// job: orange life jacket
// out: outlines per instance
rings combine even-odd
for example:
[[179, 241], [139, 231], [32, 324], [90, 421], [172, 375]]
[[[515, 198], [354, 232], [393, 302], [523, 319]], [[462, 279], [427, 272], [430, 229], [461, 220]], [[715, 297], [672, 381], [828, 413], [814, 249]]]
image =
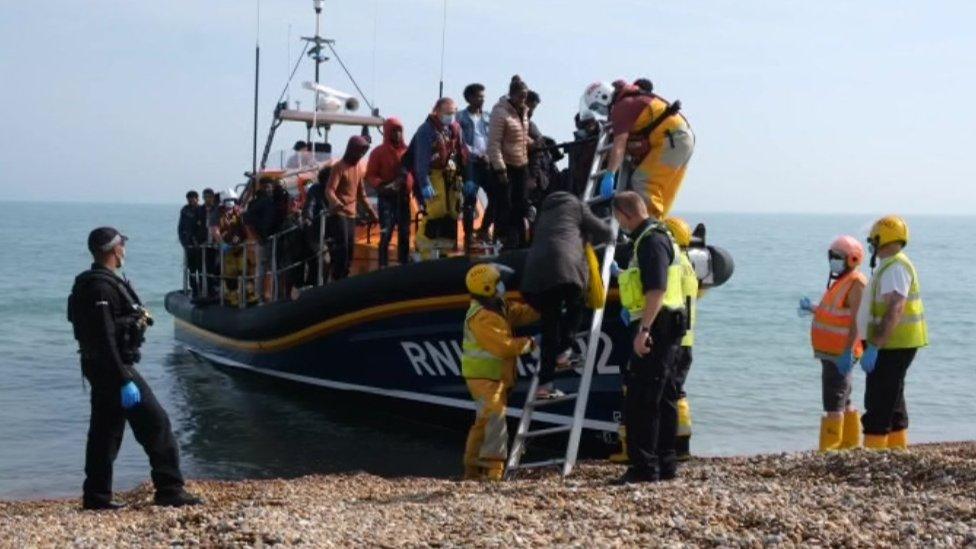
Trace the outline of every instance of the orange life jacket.
[[[857, 270], [853, 270], [833, 283], [824, 295], [814, 314], [811, 330], [811, 337], [813, 349], [817, 355], [840, 356], [846, 351], [849, 331], [851, 325], [855, 318], [856, 312], [851, 310], [847, 301], [848, 296], [855, 282], [859, 281], [862, 285], [866, 285], [866, 277]], [[854, 347], [854, 356], [860, 357], [863, 350], [861, 342], [857, 341]]]

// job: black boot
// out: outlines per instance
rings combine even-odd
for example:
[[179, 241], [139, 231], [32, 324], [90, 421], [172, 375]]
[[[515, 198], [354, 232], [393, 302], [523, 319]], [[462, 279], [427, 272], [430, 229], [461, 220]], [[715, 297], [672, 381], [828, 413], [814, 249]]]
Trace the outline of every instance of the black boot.
[[112, 501], [88, 500], [84, 498], [82, 506], [84, 510], [103, 511], [116, 511], [124, 508], [125, 504]]
[[658, 480], [657, 476], [647, 472], [643, 472], [633, 467], [629, 467], [623, 475], [611, 482], [611, 485], [619, 485], [617, 486], [640, 483], [654, 482]]
[[161, 494], [157, 493], [154, 498], [154, 504], [159, 506], [178, 507], [199, 505], [204, 503], [202, 499], [185, 491], [181, 491], [171, 494]]

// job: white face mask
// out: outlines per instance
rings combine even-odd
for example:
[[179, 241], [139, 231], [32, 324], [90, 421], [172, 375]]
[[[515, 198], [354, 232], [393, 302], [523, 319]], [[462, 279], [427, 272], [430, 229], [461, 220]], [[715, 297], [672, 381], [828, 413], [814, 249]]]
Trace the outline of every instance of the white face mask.
[[496, 286], [496, 297], [499, 297], [503, 298], [505, 296], [506, 290], [504, 283], [505, 282], [499, 281]]
[[829, 259], [830, 269], [831, 274], [836, 275], [842, 274], [846, 269], [847, 265], [845, 259]]
[[451, 124], [454, 120], [454, 116], [450, 114], [443, 114], [441, 115], [440, 116], [440, 120], [442, 124], [446, 126]]

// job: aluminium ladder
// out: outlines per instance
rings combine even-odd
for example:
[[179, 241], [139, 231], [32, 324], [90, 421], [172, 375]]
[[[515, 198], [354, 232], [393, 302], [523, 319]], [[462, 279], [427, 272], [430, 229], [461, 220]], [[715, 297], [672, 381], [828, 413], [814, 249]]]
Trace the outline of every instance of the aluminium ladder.
[[[536, 399], [536, 394], [539, 384], [539, 367], [535, 371], [529, 387], [522, 413], [506, 465], [506, 478], [511, 478], [520, 470], [549, 467], [561, 467], [561, 474], [565, 477], [571, 473], [576, 463], [589, 394], [596, 362], [605, 308], [601, 307], [593, 312], [588, 334], [585, 361], [577, 392], [554, 398]], [[602, 167], [612, 148], [611, 125], [607, 122], [601, 122], [595, 151], [583, 196], [586, 205], [604, 204], [608, 201], [600, 196], [598, 184], [607, 171]], [[568, 432], [568, 440], [564, 457], [535, 462], [521, 462], [529, 439]], [[567, 402], [576, 401], [571, 424], [530, 430], [534, 412], [541, 408]], [[619, 229], [619, 224], [611, 213], [602, 219], [611, 227], [611, 239], [602, 250], [601, 271], [604, 294], [609, 290], [610, 266], [613, 261]], [[621, 174], [626, 170], [619, 170], [615, 190], [623, 188]]]

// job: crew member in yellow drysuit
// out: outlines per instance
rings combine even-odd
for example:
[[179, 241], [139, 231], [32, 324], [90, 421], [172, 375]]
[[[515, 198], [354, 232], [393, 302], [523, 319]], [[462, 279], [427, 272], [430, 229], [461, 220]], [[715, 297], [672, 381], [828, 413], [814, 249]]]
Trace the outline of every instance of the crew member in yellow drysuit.
[[502, 273], [510, 274], [512, 270], [500, 265], [485, 263], [473, 266], [467, 273], [466, 285], [472, 299], [465, 319], [463, 331], [462, 373], [476, 406], [476, 419], [468, 434], [464, 458], [464, 479], [502, 480], [508, 455], [508, 437], [505, 412], [508, 394], [515, 383], [517, 357], [532, 352], [535, 347], [534, 339], [514, 336], [512, 329], [538, 320], [538, 312], [523, 303], [506, 303]]
[[607, 197], [615, 187], [614, 176], [627, 156], [636, 168], [630, 178], [631, 188], [645, 199], [650, 215], [663, 220], [672, 208], [694, 149], [695, 137], [686, 118], [678, 112], [680, 102], [670, 103], [653, 93], [651, 82], [640, 79], [640, 86], [618, 81], [611, 86], [605, 83], [590, 84], [584, 95], [584, 106], [594, 112], [609, 116], [614, 136], [612, 149], [607, 162], [606, 172], [600, 184], [601, 194]]

